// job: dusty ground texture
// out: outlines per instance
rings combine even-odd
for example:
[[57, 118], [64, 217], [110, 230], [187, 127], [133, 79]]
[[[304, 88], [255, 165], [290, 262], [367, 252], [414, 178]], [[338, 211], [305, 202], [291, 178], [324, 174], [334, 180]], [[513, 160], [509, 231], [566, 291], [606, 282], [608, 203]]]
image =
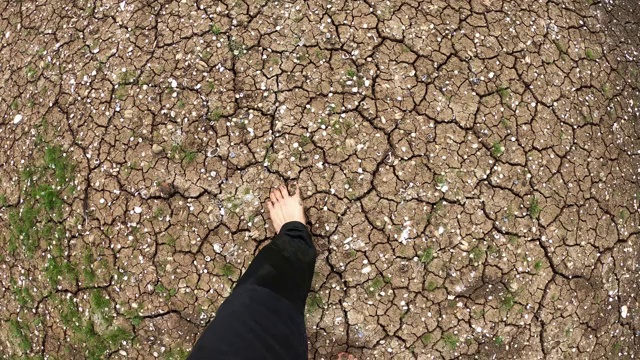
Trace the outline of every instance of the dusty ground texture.
[[270, 188], [284, 180], [301, 184], [319, 254], [317, 272], [306, 311], [311, 359], [332, 359], [343, 350], [363, 359], [498, 358], [510, 359], [637, 358], [640, 353], [639, 262], [640, 141], [639, 6], [632, 1], [557, 0], [521, 1], [474, 0], [426, 1], [207, 1], [6, 1], [0, 2], [0, 358], [113, 359], [184, 357], [257, 251], [273, 235], [262, 206]]

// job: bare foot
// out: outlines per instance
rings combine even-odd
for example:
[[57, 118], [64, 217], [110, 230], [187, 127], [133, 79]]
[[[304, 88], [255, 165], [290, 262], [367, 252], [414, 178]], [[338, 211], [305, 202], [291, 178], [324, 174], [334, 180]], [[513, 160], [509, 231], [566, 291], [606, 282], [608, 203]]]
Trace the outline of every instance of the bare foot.
[[281, 227], [286, 223], [292, 221], [297, 221], [305, 223], [305, 219], [299, 186], [296, 186], [296, 192], [293, 196], [289, 196], [287, 188], [283, 185], [282, 185], [272, 190], [266, 204], [276, 233], [279, 233]]

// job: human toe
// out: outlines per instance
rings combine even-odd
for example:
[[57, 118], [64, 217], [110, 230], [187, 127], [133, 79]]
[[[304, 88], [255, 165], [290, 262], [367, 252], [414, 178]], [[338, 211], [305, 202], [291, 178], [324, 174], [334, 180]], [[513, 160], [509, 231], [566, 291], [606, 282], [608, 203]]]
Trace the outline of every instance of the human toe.
[[272, 189], [270, 193], [270, 199], [273, 205], [275, 206], [280, 199], [279, 196], [279, 190], [277, 189]]
[[282, 198], [284, 199], [288, 197], [289, 197], [288, 191], [285, 185], [280, 185], [279, 188], [278, 188], [281, 193]]

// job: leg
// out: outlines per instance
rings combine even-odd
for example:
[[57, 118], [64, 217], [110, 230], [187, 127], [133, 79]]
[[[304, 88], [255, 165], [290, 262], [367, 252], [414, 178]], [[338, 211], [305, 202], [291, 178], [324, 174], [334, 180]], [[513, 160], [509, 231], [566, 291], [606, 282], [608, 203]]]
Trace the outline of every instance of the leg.
[[309, 232], [305, 225], [297, 221], [292, 221], [283, 225], [279, 234], [275, 236], [273, 240], [259, 252], [246, 271], [239, 280], [236, 286], [238, 288], [251, 284], [267, 288], [293, 304], [299, 314], [303, 314], [307, 296], [310, 290], [315, 265], [316, 251]]
[[270, 201], [267, 205], [277, 234], [271, 242], [260, 251], [237, 283], [236, 288], [251, 284], [266, 288], [281, 296], [294, 305], [298, 313], [303, 314], [307, 295], [310, 290], [315, 264], [316, 252], [310, 233], [304, 224], [305, 220], [298, 188], [295, 196], [289, 196], [286, 188], [281, 187], [272, 191]]
[[240, 279], [232, 293], [219, 308], [215, 318], [207, 327], [192, 349], [189, 359], [307, 359], [307, 341], [304, 317], [304, 308], [314, 272], [316, 252], [310, 233], [304, 224], [304, 215], [299, 194], [290, 197], [285, 187], [272, 191], [271, 200], [267, 205], [277, 234], [270, 243], [260, 251]]

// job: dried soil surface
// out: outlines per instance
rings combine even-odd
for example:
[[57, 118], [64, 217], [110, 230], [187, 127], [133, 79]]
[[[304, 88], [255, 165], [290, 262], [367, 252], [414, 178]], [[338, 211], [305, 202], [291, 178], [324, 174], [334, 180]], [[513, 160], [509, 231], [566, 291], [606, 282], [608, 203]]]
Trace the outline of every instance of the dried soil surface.
[[1, 1], [0, 5], [0, 358], [84, 359], [183, 358], [258, 250], [274, 235], [262, 206], [271, 187], [283, 181], [300, 184], [320, 256], [306, 312], [311, 359], [334, 359], [344, 350], [360, 359], [565, 359], [636, 359], [640, 353], [639, 261], [640, 75], [640, 5], [630, 0], [288, 1], [235, 0], [129, 1]]

